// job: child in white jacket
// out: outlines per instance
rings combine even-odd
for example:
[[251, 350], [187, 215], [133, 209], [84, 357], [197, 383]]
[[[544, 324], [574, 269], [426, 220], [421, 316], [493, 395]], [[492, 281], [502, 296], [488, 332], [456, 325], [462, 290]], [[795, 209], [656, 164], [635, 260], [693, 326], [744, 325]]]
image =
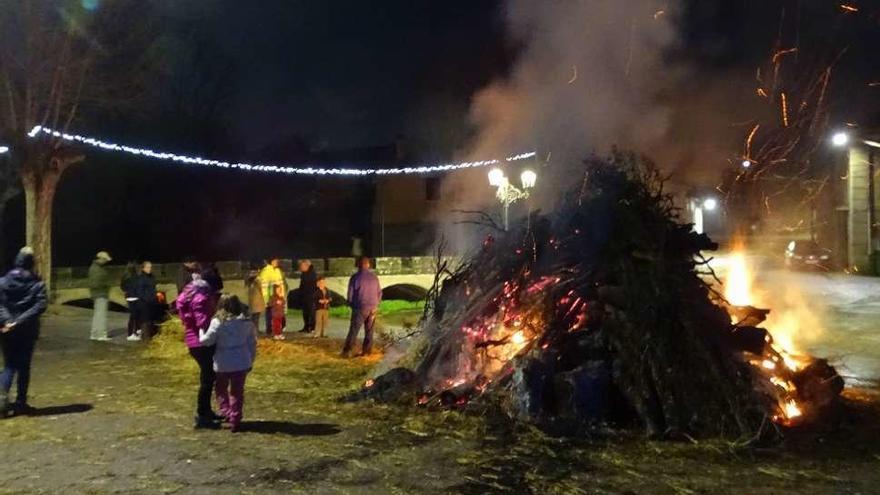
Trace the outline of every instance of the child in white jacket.
[[237, 296], [224, 294], [220, 298], [217, 311], [208, 329], [200, 331], [199, 340], [203, 346], [216, 346], [213, 366], [216, 373], [215, 390], [220, 409], [220, 414], [228, 420], [232, 432], [239, 431], [243, 409], [245, 380], [248, 372], [252, 369], [256, 355], [257, 339], [257, 331], [255, 325], [244, 313], [244, 307]]

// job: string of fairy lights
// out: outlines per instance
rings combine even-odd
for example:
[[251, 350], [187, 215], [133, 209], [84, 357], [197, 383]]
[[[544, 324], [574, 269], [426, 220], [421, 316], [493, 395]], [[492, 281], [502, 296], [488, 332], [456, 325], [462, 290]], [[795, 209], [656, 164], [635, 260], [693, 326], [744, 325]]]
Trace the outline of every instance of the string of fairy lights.
[[233, 163], [221, 160], [201, 158], [114, 143], [91, 137], [67, 133], [38, 125], [27, 134], [32, 140], [43, 134], [64, 141], [84, 145], [106, 151], [117, 152], [159, 160], [218, 168], [293, 175], [328, 176], [374, 176], [430, 174], [497, 165], [528, 159], [537, 156], [535, 152], [522, 153], [502, 159], [496, 159], [445, 164], [423, 165], [388, 168], [323, 167], [315, 166], [285, 166], [243, 163], [239, 162]]

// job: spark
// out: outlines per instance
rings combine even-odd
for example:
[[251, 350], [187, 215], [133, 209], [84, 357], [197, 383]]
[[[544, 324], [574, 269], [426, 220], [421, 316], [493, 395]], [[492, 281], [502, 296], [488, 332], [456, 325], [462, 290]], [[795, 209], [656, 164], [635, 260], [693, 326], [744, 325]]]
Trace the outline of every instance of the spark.
[[753, 139], [760, 127], [760, 124], [756, 124], [752, 129], [749, 134], [746, 141], [746, 151], [745, 155], [747, 158], [751, 157], [752, 143]]
[[577, 67], [576, 65], [572, 65], [571, 69], [571, 76], [569, 80], [568, 79], [568, 84], [571, 84], [577, 80], [578, 76], [578, 72]]
[[784, 127], [788, 127], [789, 123], [788, 107], [786, 94], [783, 92], [781, 95], [781, 101], [782, 119]]
[[848, 4], [841, 4], [840, 7], [845, 13], [854, 13], [859, 11], [860, 10], [856, 7], [852, 5]]
[[653, 18], [656, 20], [666, 14], [665, 10], [664, 9], [660, 9], [654, 13]]
[[757, 89], [757, 95], [761, 97], [766, 98], [768, 97], [768, 95], [764, 89], [760, 87], [758, 88]]
[[790, 48], [788, 49], [780, 50], [775, 53], [772, 59], [772, 64], [777, 64], [782, 57], [789, 54], [796, 53], [798, 50], [798, 48]]

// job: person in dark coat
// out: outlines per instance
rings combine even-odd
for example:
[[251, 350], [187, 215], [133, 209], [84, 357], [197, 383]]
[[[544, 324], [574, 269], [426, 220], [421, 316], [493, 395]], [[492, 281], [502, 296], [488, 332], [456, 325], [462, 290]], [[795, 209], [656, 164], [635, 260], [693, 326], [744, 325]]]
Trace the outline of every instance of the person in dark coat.
[[156, 281], [152, 273], [152, 263], [149, 261], [144, 261], [141, 267], [141, 271], [135, 280], [134, 289], [138, 304], [138, 327], [141, 339], [148, 340], [153, 336], [154, 330], [154, 320], [157, 307], [157, 286]]
[[310, 260], [299, 260], [299, 266], [300, 276], [299, 295], [302, 311], [304, 325], [300, 332], [305, 333], [310, 333], [315, 330], [316, 320], [316, 310], [315, 297], [317, 290], [317, 275], [315, 269]]
[[126, 270], [121, 280], [120, 287], [124, 294], [129, 310], [129, 317], [127, 327], [127, 332], [128, 340], [140, 340], [138, 334], [139, 324], [138, 320], [139, 312], [139, 301], [136, 292], [136, 280], [138, 276], [138, 266], [136, 262], [131, 262], [126, 265]]
[[110, 289], [113, 284], [107, 266], [112, 259], [110, 255], [105, 251], [99, 251], [88, 270], [88, 284], [91, 297], [93, 301], [93, 315], [90, 338], [96, 341], [109, 341], [108, 328], [108, 310]]
[[191, 257], [186, 257], [184, 262], [181, 266], [179, 270], [176, 282], [177, 293], [178, 295], [183, 292], [184, 288], [193, 281], [193, 273], [199, 273], [200, 269], [198, 263]]
[[222, 293], [224, 286], [223, 279], [215, 263], [213, 262], [207, 262], [201, 264], [202, 269], [201, 273], [203, 280], [208, 283], [212, 291], [214, 305], [216, 306]]
[[[47, 293], [45, 283], [33, 272], [34, 262], [33, 250], [26, 246], [17, 255], [13, 269], [0, 279], [0, 344], [4, 359], [4, 366], [0, 381], [2, 388], [0, 399], [0, 417], [6, 417], [11, 412], [18, 414], [29, 414], [34, 411], [27, 401], [32, 357], [40, 329], [40, 316], [47, 308]], [[8, 393], [17, 374], [17, 399], [11, 406], [8, 401]]]

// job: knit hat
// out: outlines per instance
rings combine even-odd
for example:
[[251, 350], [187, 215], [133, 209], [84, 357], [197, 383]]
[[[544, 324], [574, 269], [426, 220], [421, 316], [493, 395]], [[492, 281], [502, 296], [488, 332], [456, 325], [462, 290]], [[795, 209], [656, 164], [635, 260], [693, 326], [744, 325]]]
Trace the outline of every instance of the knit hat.
[[14, 264], [15, 267], [30, 271], [34, 266], [34, 253], [33, 248], [26, 246], [21, 248], [15, 259]]

